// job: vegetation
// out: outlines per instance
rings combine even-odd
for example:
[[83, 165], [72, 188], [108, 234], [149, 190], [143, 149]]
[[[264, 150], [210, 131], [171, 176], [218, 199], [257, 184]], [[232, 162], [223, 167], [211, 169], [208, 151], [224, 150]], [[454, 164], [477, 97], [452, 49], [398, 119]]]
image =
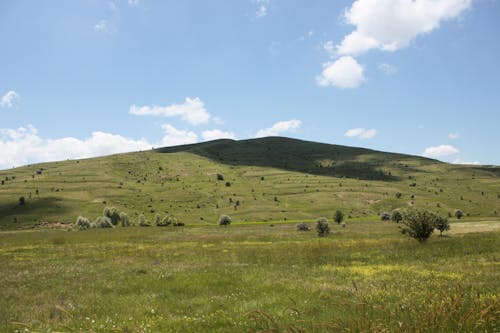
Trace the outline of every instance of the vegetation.
[[138, 218], [138, 225], [142, 227], [150, 227], [151, 225], [151, 223], [146, 219], [145, 215], [141, 213]]
[[454, 214], [457, 219], [461, 219], [464, 215], [463, 211], [459, 209], [455, 210]]
[[323, 237], [328, 235], [330, 233], [330, 229], [329, 224], [327, 219], [323, 217], [322, 217], [318, 219], [316, 223], [316, 230], [319, 237]]
[[97, 228], [113, 228], [114, 224], [113, 226], [111, 219], [109, 217], [105, 216], [99, 216], [94, 223]]
[[403, 221], [403, 226], [399, 227], [402, 233], [414, 238], [420, 242], [426, 241], [432, 234], [435, 228], [437, 219], [443, 219], [432, 212], [426, 211], [422, 211], [412, 210], [405, 214]]
[[391, 216], [391, 220], [394, 222], [398, 223], [402, 221], [403, 220], [403, 216], [401, 212], [398, 210], [396, 209], [392, 211]]
[[443, 232], [449, 230], [450, 230], [450, 225], [447, 218], [439, 216], [436, 216], [434, 223], [435, 223], [435, 229], [439, 230], [440, 232], [440, 236], [442, 236]]
[[231, 224], [232, 221], [230, 217], [226, 215], [221, 215], [219, 219], [219, 225], [223, 226], [227, 226]]
[[310, 227], [307, 223], [301, 222], [296, 225], [296, 230], [299, 231], [309, 231], [311, 230]]
[[380, 219], [383, 221], [387, 221], [391, 220], [391, 214], [390, 214], [387, 212], [382, 212], [380, 215]]
[[86, 217], [79, 216], [76, 221], [75, 223], [76, 227], [80, 230], [86, 230], [90, 228], [91, 227], [89, 219], [85, 218]]
[[338, 223], [339, 225], [342, 221], [343, 223], [344, 218], [344, 214], [341, 210], [337, 210], [335, 213], [334, 217], [334, 221]]

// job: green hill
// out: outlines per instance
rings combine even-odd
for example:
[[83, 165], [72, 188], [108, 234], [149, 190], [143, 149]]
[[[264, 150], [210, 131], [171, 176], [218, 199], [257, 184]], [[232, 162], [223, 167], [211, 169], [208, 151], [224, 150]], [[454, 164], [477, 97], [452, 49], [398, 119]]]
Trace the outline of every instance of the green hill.
[[[332, 217], [334, 211], [340, 209], [353, 218], [371, 217], [392, 209], [413, 207], [426, 208], [444, 214], [460, 209], [471, 216], [494, 216], [500, 213], [500, 167], [454, 165], [420, 157], [276, 137], [240, 141], [224, 140], [88, 159], [38, 164], [0, 171], [0, 228], [28, 227], [43, 221], [74, 221], [79, 214], [93, 219], [100, 215], [105, 206], [113, 206], [127, 213], [134, 221], [141, 212], [151, 219], [157, 214], [170, 213], [187, 224], [214, 224], [221, 214], [228, 214], [236, 221], [270, 221], [311, 219], [321, 216]], [[23, 195], [26, 204], [20, 206], [19, 199]]]

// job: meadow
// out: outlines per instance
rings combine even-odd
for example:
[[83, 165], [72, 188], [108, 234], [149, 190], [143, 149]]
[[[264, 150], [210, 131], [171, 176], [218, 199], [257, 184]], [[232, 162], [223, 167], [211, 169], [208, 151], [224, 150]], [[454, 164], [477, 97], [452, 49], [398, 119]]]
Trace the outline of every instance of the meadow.
[[397, 223], [376, 221], [348, 221], [345, 228], [331, 223], [332, 235], [319, 238], [314, 231], [300, 232], [295, 230], [295, 223], [234, 223], [227, 227], [211, 226], [94, 229], [83, 231], [44, 230], [40, 229], [0, 231], [0, 332], [345, 332], [500, 332], [500, 219], [454, 221], [443, 238], [435, 234], [426, 243], [420, 243], [399, 233]]

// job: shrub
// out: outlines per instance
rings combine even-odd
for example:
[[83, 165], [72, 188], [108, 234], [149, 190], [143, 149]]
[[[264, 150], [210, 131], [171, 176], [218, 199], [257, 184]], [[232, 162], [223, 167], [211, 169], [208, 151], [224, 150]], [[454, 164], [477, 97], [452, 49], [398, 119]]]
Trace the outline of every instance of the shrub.
[[423, 242], [429, 238], [432, 234], [434, 230], [435, 226], [435, 222], [437, 218], [437, 215], [428, 211], [409, 211], [404, 217], [403, 222], [403, 226], [399, 228], [402, 233], [407, 235], [418, 240], [419, 242]]
[[166, 227], [173, 223], [173, 219], [169, 214], [165, 215], [157, 225], [158, 226], [162, 227]]
[[338, 223], [339, 225], [344, 219], [344, 214], [341, 210], [337, 210], [335, 213], [334, 217], [334, 221]]
[[221, 215], [219, 219], [219, 225], [224, 226], [230, 225], [232, 221], [230, 217], [226, 215]]
[[142, 227], [147, 227], [151, 226], [151, 224], [142, 213], [141, 213], [138, 218], [138, 225]]
[[156, 214], [154, 221], [154, 225], [157, 226], [159, 226], [161, 223], [161, 219], [160, 215]]
[[402, 193], [401, 192], [397, 192], [395, 195], [397, 199], [400, 199], [402, 197]]
[[126, 213], [120, 211], [119, 218], [121, 222], [122, 227], [126, 227], [130, 226], [129, 219]]
[[120, 214], [118, 210], [114, 207], [108, 208], [110, 207], [105, 207], [103, 211], [103, 216], [104, 216], [108, 217], [111, 221], [111, 223], [115, 226], [117, 225], [120, 219]]
[[173, 225], [175, 227], [180, 227], [185, 226], [185, 223], [181, 222], [174, 222]]
[[110, 218], [106, 216], [101, 216], [96, 219], [95, 224], [97, 228], [113, 228], [113, 225]]
[[455, 209], [454, 215], [457, 219], [461, 219], [462, 218], [464, 214], [462, 210], [458, 209], [456, 211]]
[[322, 217], [318, 219], [316, 225], [316, 230], [318, 234], [319, 237], [323, 237], [329, 234], [330, 230], [329, 226], [328, 221], [326, 218]]
[[440, 236], [442, 236], [442, 233], [450, 229], [450, 225], [447, 218], [441, 217], [442, 216], [437, 216], [435, 220], [435, 228], [440, 231]]
[[310, 226], [307, 224], [303, 222], [302, 223], [298, 223], [296, 226], [296, 230], [299, 231], [310, 231]]
[[403, 218], [403, 217], [400, 211], [396, 209], [392, 211], [391, 216], [391, 220], [394, 222], [399, 223]]
[[217, 176], [217, 180], [219, 181], [223, 181], [224, 180], [224, 176], [223, 175], [218, 173]]
[[391, 215], [387, 212], [382, 212], [380, 215], [381, 220], [384, 221], [389, 221], [391, 219]]
[[89, 219], [86, 218], [81, 216], [78, 216], [77, 221], [76, 219], [75, 225], [77, 226], [79, 230], [85, 230], [90, 228], [90, 223]]
[[230, 187], [231, 185], [231, 184], [228, 180], [225, 184], [226, 187]]
[[26, 197], [23, 196], [19, 197], [19, 205], [25, 205], [25, 198]]

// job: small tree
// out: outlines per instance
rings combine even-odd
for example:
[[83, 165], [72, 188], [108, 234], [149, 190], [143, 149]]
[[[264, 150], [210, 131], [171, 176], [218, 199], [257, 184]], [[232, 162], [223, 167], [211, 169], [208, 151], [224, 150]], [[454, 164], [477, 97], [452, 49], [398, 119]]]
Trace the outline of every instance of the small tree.
[[457, 219], [461, 219], [462, 218], [464, 214], [462, 210], [458, 209], [456, 210], [455, 210], [454, 214]]
[[309, 225], [303, 222], [302, 223], [298, 223], [296, 226], [296, 230], [299, 231], [310, 231], [310, 229]]
[[387, 212], [382, 212], [380, 215], [381, 220], [384, 221], [389, 221], [391, 219], [391, 215]]
[[138, 218], [138, 225], [142, 227], [150, 227], [151, 225], [151, 224], [142, 213], [141, 213]]
[[126, 227], [130, 226], [129, 219], [127, 214], [121, 211], [119, 215], [122, 227]]
[[424, 242], [431, 236], [433, 232], [435, 227], [435, 223], [437, 216], [436, 214], [426, 211], [409, 211], [404, 217], [400, 231], [408, 236], [416, 239], [420, 242]]
[[221, 215], [219, 219], [219, 225], [223, 226], [227, 226], [231, 224], [232, 220], [231, 219], [228, 215]]
[[440, 236], [442, 237], [443, 232], [449, 230], [450, 230], [450, 225], [447, 218], [441, 217], [442, 216], [437, 216], [435, 220], [435, 228], [439, 230], [440, 232]]
[[394, 222], [399, 223], [403, 218], [403, 216], [399, 210], [396, 209], [392, 211], [391, 216], [391, 220]]
[[322, 217], [318, 219], [316, 225], [316, 230], [318, 234], [319, 237], [323, 237], [329, 234], [330, 232], [328, 221], [325, 217]]
[[25, 205], [25, 198], [26, 197], [23, 196], [19, 197], [19, 205]]
[[334, 221], [338, 223], [339, 225], [344, 219], [344, 214], [341, 210], [337, 210], [335, 213], [334, 217]]
[[78, 216], [77, 221], [76, 219], [75, 225], [77, 226], [79, 230], [85, 230], [90, 228], [90, 223], [89, 219], [86, 218], [81, 216]]

